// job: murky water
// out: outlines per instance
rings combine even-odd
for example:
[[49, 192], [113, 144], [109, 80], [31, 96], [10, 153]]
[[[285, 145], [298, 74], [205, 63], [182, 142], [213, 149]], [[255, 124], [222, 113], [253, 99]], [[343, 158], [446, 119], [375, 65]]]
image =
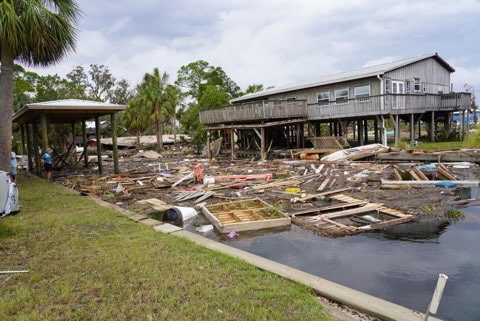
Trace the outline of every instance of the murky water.
[[[438, 312], [435, 316], [444, 320], [459, 321], [480, 321], [480, 201], [464, 209], [465, 217], [462, 221], [455, 223], [441, 222], [409, 223], [393, 227], [385, 231], [331, 239], [321, 237], [309, 231], [293, 225], [288, 229], [251, 233], [242, 232], [238, 239], [225, 241], [230, 245], [352, 288], [421, 312], [425, 312], [434, 290], [439, 272], [449, 277]], [[212, 232], [208, 237], [219, 238]], [[190, 230], [194, 230], [194, 226], [186, 226]], [[198, 219], [193, 225], [200, 224]]]

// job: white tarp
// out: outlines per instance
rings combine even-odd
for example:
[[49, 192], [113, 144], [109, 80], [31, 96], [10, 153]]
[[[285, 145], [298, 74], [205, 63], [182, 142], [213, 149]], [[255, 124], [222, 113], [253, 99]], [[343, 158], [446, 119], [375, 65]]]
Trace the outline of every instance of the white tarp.
[[15, 212], [19, 212], [19, 207], [18, 190], [15, 183], [11, 181], [10, 176], [5, 171], [0, 171], [0, 214], [2, 217]]

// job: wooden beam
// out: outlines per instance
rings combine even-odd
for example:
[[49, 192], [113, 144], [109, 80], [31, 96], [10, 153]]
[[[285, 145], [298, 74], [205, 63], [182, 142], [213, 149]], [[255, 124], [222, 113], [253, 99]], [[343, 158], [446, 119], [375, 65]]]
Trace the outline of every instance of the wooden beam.
[[206, 127], [207, 130], [220, 130], [232, 128], [239, 129], [249, 129], [266, 127], [281, 126], [292, 124], [301, 123], [306, 123], [308, 119], [304, 118], [299, 118], [297, 119], [293, 119], [281, 121], [271, 122], [252, 124], [234, 124], [219, 126], [210, 127]]
[[25, 124], [21, 124], [20, 126], [21, 134], [21, 144], [22, 146], [21, 151], [22, 155], [23, 155], [27, 154], [25, 152]]
[[261, 149], [260, 153], [261, 157], [261, 160], [265, 160], [266, 159], [266, 155], [265, 146], [266, 145], [265, 138], [265, 128], [262, 127], [261, 130]]
[[32, 152], [32, 147], [30, 131], [30, 125], [27, 121], [27, 123], [25, 123], [26, 127], [26, 145], [27, 149], [28, 165], [28, 170], [29, 172], [33, 172]]
[[99, 116], [95, 117], [96, 137], [97, 157], [98, 170], [99, 174], [102, 174], [103, 172], [103, 167], [101, 155], [101, 126]]
[[237, 157], [235, 155], [235, 130], [233, 129], [230, 130], [231, 138], [231, 157], [233, 158]]
[[76, 144], [76, 134], [75, 125], [75, 121], [73, 121], [72, 123], [71, 121], [71, 126], [72, 142], [74, 150], [72, 154], [74, 160], [73, 160], [72, 164], [76, 164], [77, 162]]
[[38, 149], [39, 144], [38, 137], [38, 129], [35, 120], [33, 120], [32, 123], [33, 146], [33, 150], [35, 159], [35, 164], [36, 174], [39, 175], [40, 175], [41, 172], [40, 167], [40, 159]]
[[116, 127], [117, 129], [116, 122], [116, 115], [117, 114], [113, 113], [110, 116], [111, 124], [112, 138], [113, 158], [114, 168], [114, 172], [115, 174], [119, 174], [120, 170], [119, 169], [118, 151], [117, 140]]
[[83, 154], [84, 158], [84, 166], [87, 167], [88, 167], [88, 161], [87, 144], [86, 127], [86, 123], [84, 119], [82, 122], [82, 138], [84, 150]]

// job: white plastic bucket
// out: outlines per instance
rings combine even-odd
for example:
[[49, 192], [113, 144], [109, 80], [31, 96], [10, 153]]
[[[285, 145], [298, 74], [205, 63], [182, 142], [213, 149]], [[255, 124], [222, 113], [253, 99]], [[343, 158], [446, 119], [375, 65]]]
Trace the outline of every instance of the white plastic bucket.
[[175, 206], [165, 211], [165, 213], [163, 219], [165, 221], [185, 221], [196, 216], [197, 216], [197, 212], [194, 208], [188, 207], [181, 207]]

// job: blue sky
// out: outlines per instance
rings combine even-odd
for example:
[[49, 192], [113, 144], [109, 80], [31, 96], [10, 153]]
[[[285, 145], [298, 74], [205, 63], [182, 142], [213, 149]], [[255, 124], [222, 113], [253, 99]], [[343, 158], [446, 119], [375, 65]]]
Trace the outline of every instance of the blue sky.
[[437, 52], [457, 70], [451, 77], [456, 91], [461, 91], [466, 82], [480, 91], [480, 0], [418, 0], [414, 1], [366, 0], [317, 1], [313, 0], [170, 0], [83, 0], [78, 2], [84, 13], [79, 23], [79, 40], [76, 53], [67, 57], [58, 65], [37, 71], [45, 73], [64, 75], [76, 65], [106, 64], [118, 78], [126, 78], [132, 84], [139, 82], [145, 73], [156, 67], [169, 73], [173, 82], [179, 67], [201, 59], [220, 67], [243, 89], [254, 83], [276, 86], [384, 62]]

